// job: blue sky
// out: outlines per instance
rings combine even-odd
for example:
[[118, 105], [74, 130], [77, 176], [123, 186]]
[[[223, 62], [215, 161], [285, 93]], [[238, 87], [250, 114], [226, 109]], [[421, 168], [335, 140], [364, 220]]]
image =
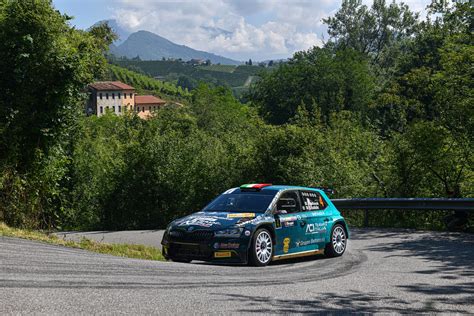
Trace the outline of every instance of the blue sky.
[[[87, 28], [99, 20], [116, 19], [120, 26], [129, 31], [146, 30], [156, 33], [174, 42], [239, 60], [258, 60], [284, 58], [291, 56], [295, 51], [304, 50], [316, 45], [321, 45], [327, 36], [325, 26], [321, 23], [322, 18], [332, 15], [340, 5], [340, 1], [326, 0], [295, 0], [291, 1], [273, 0], [197, 0], [172, 1], [152, 0], [53, 0], [54, 6], [63, 13], [74, 16], [73, 24], [80, 28]], [[428, 4], [430, 0], [404, 0], [414, 11], [421, 11]], [[369, 0], [363, 2], [370, 4]]]

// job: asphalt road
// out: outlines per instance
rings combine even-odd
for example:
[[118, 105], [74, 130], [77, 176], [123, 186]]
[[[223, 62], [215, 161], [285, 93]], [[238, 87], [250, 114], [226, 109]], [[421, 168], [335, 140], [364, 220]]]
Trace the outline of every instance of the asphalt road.
[[[277, 263], [265, 268], [214, 265], [199, 263], [185, 264], [126, 259], [29, 241], [4, 237], [0, 238], [0, 314], [98, 314], [143, 314], [158, 313], [162, 314], [287, 313], [388, 313], [474, 313], [474, 235], [386, 230], [354, 230], [347, 253], [341, 258], [329, 259], [318, 257]], [[161, 232], [143, 232], [101, 233], [90, 234], [106, 241], [135, 242], [158, 245]], [[73, 233], [67, 238], [77, 238]]]

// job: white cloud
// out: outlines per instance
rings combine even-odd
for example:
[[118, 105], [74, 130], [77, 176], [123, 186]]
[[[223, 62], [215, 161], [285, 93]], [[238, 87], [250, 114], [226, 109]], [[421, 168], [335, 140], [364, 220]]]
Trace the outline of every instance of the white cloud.
[[[332, 14], [340, 5], [340, 1], [324, 0], [297, 0], [293, 1], [271, 0], [206, 0], [198, 1], [118, 0], [115, 4], [114, 14], [119, 23], [132, 31], [144, 29], [158, 34], [176, 43], [242, 60], [250, 58], [257, 59], [266, 59], [286, 57], [291, 56], [295, 51], [307, 49], [315, 45], [321, 45], [325, 27], [321, 22], [322, 18]], [[417, 9], [423, 8], [429, 0], [410, 0], [405, 2]], [[219, 28], [226, 31], [219, 33]]]

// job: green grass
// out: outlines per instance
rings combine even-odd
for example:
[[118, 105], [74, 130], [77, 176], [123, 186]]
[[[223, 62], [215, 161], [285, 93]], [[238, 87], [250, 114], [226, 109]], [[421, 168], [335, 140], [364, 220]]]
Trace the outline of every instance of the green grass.
[[151, 260], [156, 260], [163, 261], [164, 259], [159, 249], [153, 247], [141, 245], [121, 244], [111, 244], [93, 241], [84, 237], [80, 242], [63, 240], [55, 235], [39, 231], [28, 230], [15, 228], [12, 228], [0, 221], [0, 237], [13, 237], [44, 242], [51, 244], [82, 249], [98, 253], [107, 254], [122, 257]]

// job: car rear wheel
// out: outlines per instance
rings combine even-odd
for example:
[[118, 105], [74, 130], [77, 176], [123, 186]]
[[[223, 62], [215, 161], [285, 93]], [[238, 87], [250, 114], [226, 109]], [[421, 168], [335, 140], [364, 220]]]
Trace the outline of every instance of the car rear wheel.
[[332, 227], [331, 234], [330, 242], [326, 245], [325, 252], [326, 257], [335, 257], [342, 256], [346, 249], [347, 245], [347, 236], [346, 232], [344, 228], [341, 224], [337, 224]]
[[273, 241], [271, 235], [269, 231], [265, 229], [258, 229], [255, 233], [252, 239], [252, 243], [251, 244], [249, 258], [250, 256], [250, 263], [255, 266], [264, 266], [268, 265], [271, 261], [273, 254]]

